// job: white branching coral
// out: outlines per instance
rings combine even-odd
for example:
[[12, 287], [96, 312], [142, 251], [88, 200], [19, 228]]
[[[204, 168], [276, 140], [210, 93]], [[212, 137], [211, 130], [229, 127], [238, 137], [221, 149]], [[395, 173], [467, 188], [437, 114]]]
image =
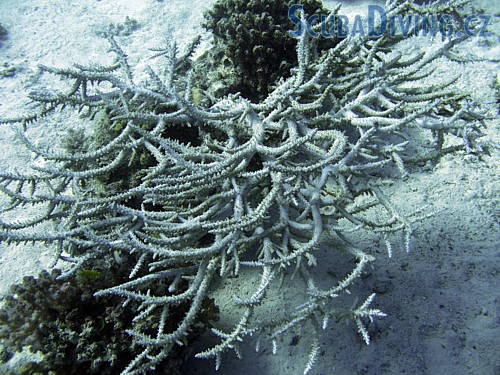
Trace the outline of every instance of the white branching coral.
[[[298, 41], [298, 67], [261, 103], [254, 103], [234, 94], [207, 108], [196, 104], [191, 97], [196, 84], [190, 71], [197, 68], [190, 56], [196, 44], [180, 57], [174, 44], [157, 53], [166, 60], [167, 68], [164, 76], [149, 70], [148, 82], [136, 82], [124, 52], [110, 35], [111, 51], [117, 55], [116, 64], [108, 67], [77, 66], [63, 70], [41, 66], [42, 70], [74, 82], [67, 94], [41, 90], [31, 96], [42, 105], [38, 115], [3, 121], [12, 124], [28, 149], [49, 163], [32, 166], [32, 172], [0, 171], [0, 190], [7, 198], [0, 223], [0, 240], [14, 243], [37, 242], [57, 244], [57, 257], [74, 265], [61, 277], [67, 277], [92, 263], [116, 255], [136, 259], [128, 282], [98, 292], [96, 296], [116, 295], [141, 304], [129, 333], [133, 342], [144, 347], [122, 374], [143, 374], [167, 357], [173, 345], [183, 345], [216, 278], [237, 275], [243, 284], [249, 268], [259, 268], [262, 276], [251, 297], [237, 297], [233, 303], [243, 310], [240, 320], [229, 333], [214, 329], [221, 343], [196, 355], [200, 358], [214, 358], [219, 366], [223, 353], [230, 349], [241, 355], [240, 343], [251, 334], [273, 343], [298, 325], [309, 325], [313, 344], [304, 373], [310, 372], [319, 352], [319, 334], [336, 318], [354, 319], [363, 340], [369, 343], [369, 333], [364, 321], [385, 315], [371, 306], [373, 293], [355, 310], [336, 305], [336, 297], [344, 295], [374, 257], [350, 244], [349, 234], [363, 229], [380, 233], [391, 253], [390, 233], [401, 232], [408, 243], [413, 223], [429, 215], [420, 209], [406, 216], [397, 210], [370, 176], [382, 174], [391, 165], [403, 175], [416, 158], [406, 150], [418, 148], [414, 132], [432, 132], [436, 147], [424, 157], [437, 162], [440, 156], [459, 147], [445, 148], [443, 141], [449, 134], [462, 137], [462, 148], [473, 153], [483, 118], [465, 94], [454, 89], [453, 81], [436, 77], [433, 85], [418, 84], [432, 76], [435, 59], [453, 55], [451, 51], [463, 38], [448, 40], [433, 52], [405, 56], [392, 50], [398, 39], [391, 36], [346, 38], [320, 56], [314, 55], [314, 43], [305, 32]], [[37, 148], [22, 130], [60, 108], [87, 110], [90, 116], [103, 111], [118, 130], [114, 139], [92, 150], [71, 153]], [[304, 279], [304, 303], [283, 318], [266, 321], [254, 318], [256, 310], [265, 308], [267, 292], [290, 268]], [[314, 278], [315, 252], [323, 244], [357, 261], [355, 267], [328, 289], [319, 288]], [[103, 177], [118, 176], [141, 158], [148, 159], [122, 188], [96, 192], [95, 186]], [[407, 10], [428, 12], [409, 2], [389, 1], [386, 7], [388, 15], [401, 14]], [[190, 307], [174, 329], [166, 329], [169, 313], [183, 303]], [[30, 204], [44, 208], [40, 216], [21, 221], [9, 220]], [[365, 213], [376, 205], [387, 212], [386, 219], [373, 220]], [[155, 333], [143, 330], [147, 319], [155, 319]], [[52, 222], [50, 231], [43, 223]]]

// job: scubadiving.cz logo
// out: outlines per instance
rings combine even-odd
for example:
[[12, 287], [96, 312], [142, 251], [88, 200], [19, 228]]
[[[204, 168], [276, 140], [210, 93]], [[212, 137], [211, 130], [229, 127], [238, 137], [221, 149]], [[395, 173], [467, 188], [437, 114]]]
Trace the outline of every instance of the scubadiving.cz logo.
[[[312, 37], [337, 38], [353, 37], [357, 35], [377, 38], [385, 34], [392, 36], [400, 35], [404, 37], [415, 36], [428, 36], [435, 37], [438, 32], [444, 37], [460, 37], [464, 35], [484, 37], [493, 35], [487, 32], [487, 28], [492, 18], [491, 14], [473, 14], [466, 17], [462, 25], [456, 25], [456, 20], [450, 15], [446, 14], [438, 15], [434, 14], [424, 15], [400, 15], [388, 17], [384, 7], [377, 5], [368, 5], [367, 17], [363, 19], [358, 13], [351, 22], [346, 15], [312, 15], [305, 19], [306, 31], [301, 20], [301, 15], [303, 11], [302, 5], [294, 4], [288, 10], [288, 17], [297, 28], [289, 31], [289, 35], [294, 38], [300, 38], [305, 31]], [[318, 26], [321, 26], [319, 31]]]

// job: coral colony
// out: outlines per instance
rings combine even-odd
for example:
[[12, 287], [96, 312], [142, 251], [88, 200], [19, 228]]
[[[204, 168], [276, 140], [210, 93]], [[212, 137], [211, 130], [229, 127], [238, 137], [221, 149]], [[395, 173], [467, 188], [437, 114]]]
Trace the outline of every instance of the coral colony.
[[[141, 374], [160, 367], [179, 346], [189, 345], [189, 336], [200, 321], [204, 302], [221, 280], [230, 279], [252, 293], [234, 296], [233, 310], [241, 314], [234, 327], [212, 329], [219, 343], [195, 355], [199, 358], [214, 358], [218, 369], [226, 351], [234, 350], [238, 356], [244, 355], [239, 343], [249, 340], [280, 354], [280, 340], [298, 328], [309, 337], [310, 353], [303, 374], [309, 373], [320, 351], [320, 336], [331, 334], [331, 326], [340, 320], [352, 320], [365, 344], [370, 344], [369, 322], [386, 315], [372, 306], [375, 294], [366, 290], [355, 306], [342, 306], [341, 299], [374, 259], [373, 250], [357, 248], [351, 239], [366, 231], [379, 234], [390, 254], [393, 243], [400, 241], [408, 250], [414, 224], [433, 213], [422, 207], [399, 209], [391, 203], [381, 182], [397, 178], [426, 163], [438, 163], [441, 156], [461, 149], [468, 153], [483, 153], [480, 139], [484, 116], [468, 94], [455, 86], [459, 76], [435, 74], [437, 59], [461, 61], [459, 46], [468, 33], [437, 40], [438, 46], [430, 51], [398, 52], [397, 45], [406, 37], [400, 33], [382, 33], [375, 38], [367, 32], [336, 40], [328, 48], [316, 48], [321, 40], [304, 31], [291, 40], [297, 48], [288, 74], [272, 83], [265, 98], [250, 100], [235, 91], [216, 98], [206, 96], [198, 67], [213, 54], [192, 59], [199, 38], [181, 55], [173, 42], [155, 56], [164, 59], [165, 70], [161, 73], [148, 69], [148, 80], [137, 80], [112, 32], [106, 35], [116, 59], [112, 66], [75, 66], [63, 69], [40, 66], [41, 71], [68, 80], [68, 91], [38, 90], [30, 95], [40, 108], [37, 114], [1, 121], [11, 126], [35, 159], [28, 171], [0, 171], [0, 190], [3, 196], [0, 226], [0, 240], [13, 244], [38, 243], [53, 245], [58, 261], [71, 265], [52, 279], [63, 281], [117, 264], [128, 269], [128, 278], [94, 292], [97, 301], [114, 298], [120, 309], [131, 309], [134, 316], [126, 330], [134, 356], [121, 374]], [[88, 126], [102, 126], [91, 135], [69, 135], [64, 147], [42, 148], [29, 139], [26, 130], [58, 114], [77, 111]], [[420, 6], [408, 1], [388, 1], [384, 8], [384, 18], [398, 20], [407, 15], [449, 14], [456, 25], [465, 25], [462, 10], [467, 1], [437, 2]], [[281, 7], [281, 1], [229, 1], [216, 3], [214, 14], [245, 14], [263, 22]], [[284, 284], [293, 285], [302, 296], [301, 304], [272, 317], [262, 313], [276, 302], [267, 298]], [[339, 277], [317, 282], [317, 256], [319, 250], [350, 261], [348, 268], [336, 270]], [[312, 23], [301, 7], [288, 21], [289, 1], [282, 15], [288, 22], [275, 28], [286, 33], [298, 27], [320, 33], [325, 26], [319, 18]], [[244, 36], [250, 29], [231, 24], [235, 39]], [[255, 37], [256, 43], [272, 43], [272, 38]], [[35, 207], [36, 216], [22, 215], [28, 207]], [[249, 46], [257, 54], [271, 47]], [[249, 283], [250, 275], [260, 274], [260, 281]], [[330, 19], [339, 15], [340, 5], [329, 14]], [[407, 34], [414, 32], [412, 23]]]

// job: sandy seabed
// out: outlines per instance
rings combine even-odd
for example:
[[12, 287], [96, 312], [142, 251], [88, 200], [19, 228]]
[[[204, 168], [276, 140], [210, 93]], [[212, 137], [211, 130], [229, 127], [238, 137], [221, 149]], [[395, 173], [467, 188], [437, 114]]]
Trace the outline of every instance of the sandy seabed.
[[[410, 254], [396, 248], [391, 259], [386, 256], [383, 242], [376, 240], [365, 245], [379, 248], [379, 255], [372, 268], [352, 291], [364, 297], [373, 291], [377, 292], [376, 306], [388, 315], [371, 326], [372, 343], [367, 347], [358, 336], [354, 324], [337, 324], [322, 336], [320, 355], [312, 374], [500, 374], [500, 215], [499, 152], [493, 149], [492, 155], [479, 159], [461, 154], [446, 157], [432, 170], [414, 173], [389, 187], [387, 193], [396, 206], [411, 209], [428, 203], [437, 214], [418, 225], [413, 235]], [[61, 67], [92, 62], [104, 64], [111, 61], [106, 41], [96, 35], [96, 31], [111, 23], [124, 22], [126, 16], [138, 21], [139, 29], [120, 40], [130, 59], [130, 64], [138, 70], [151, 63], [148, 48], [163, 46], [166, 40], [175, 37], [181, 47], [203, 30], [199, 27], [204, 12], [214, 1], [92, 0], [68, 1], [0, 0], [0, 24], [8, 30], [8, 37], [0, 48], [0, 72], [12, 71], [15, 75], [5, 74], [0, 78], [0, 117], [12, 117], [27, 112], [30, 106], [27, 94], [37, 81], [36, 64]], [[293, 342], [281, 342], [277, 355], [272, 355], [269, 348], [256, 354], [250, 342], [241, 361], [231, 353], [225, 356], [218, 374], [301, 374], [307, 361], [308, 345], [297, 345]], [[0, 245], [0, 293], [5, 293], [10, 285], [20, 281], [24, 275], [35, 275], [52, 261], [51, 251], [40, 246], [10, 246]], [[462, 67], [463, 84], [472, 90], [477, 101], [495, 101], [492, 85], [500, 73], [499, 62], [483, 62]], [[21, 148], [8, 127], [0, 127], [0, 169], [21, 167], [29, 161], [29, 155]], [[488, 44], [471, 40], [466, 46], [477, 55], [496, 58], [500, 57], [498, 38]], [[215, 374], [213, 362], [193, 359], [183, 374]], [[500, 140], [499, 117], [487, 123], [486, 136], [496, 143]], [[32, 135], [46, 142], [56, 129], [37, 129]], [[483, 2], [486, 13], [500, 13], [500, 4]], [[231, 304], [232, 296], [218, 296], [217, 303], [223, 305]], [[492, 27], [498, 32], [498, 19]]]

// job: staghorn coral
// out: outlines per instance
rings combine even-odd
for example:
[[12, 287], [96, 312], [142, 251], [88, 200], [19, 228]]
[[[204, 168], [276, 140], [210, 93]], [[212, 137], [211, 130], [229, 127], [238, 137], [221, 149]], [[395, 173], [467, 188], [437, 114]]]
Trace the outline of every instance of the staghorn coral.
[[[6, 198], [0, 223], [0, 239], [11, 243], [38, 242], [56, 245], [56, 257], [73, 265], [57, 278], [63, 280], [100, 260], [112, 257], [137, 259], [127, 281], [97, 291], [96, 297], [118, 296], [137, 306], [129, 340], [141, 347], [122, 374], [144, 374], [167, 358], [175, 346], [184, 344], [198, 320], [200, 309], [216, 280], [236, 276], [243, 285], [257, 269], [261, 278], [250, 295], [235, 295], [234, 308], [241, 313], [239, 322], [228, 332], [213, 328], [221, 342], [196, 355], [200, 358], [214, 358], [218, 369], [223, 353], [230, 349], [241, 355], [240, 341], [248, 340], [250, 335], [270, 344], [276, 353], [278, 340], [299, 325], [312, 336], [310, 356], [303, 373], [310, 372], [318, 355], [320, 332], [339, 319], [353, 320], [367, 345], [370, 339], [366, 321], [385, 314], [370, 306], [375, 295], [370, 293], [358, 307], [347, 308], [337, 302], [374, 258], [369, 252], [355, 247], [349, 237], [363, 230], [381, 234], [390, 252], [394, 236], [401, 234], [408, 249], [414, 223], [433, 213], [420, 208], [405, 214], [392, 205], [377, 182], [379, 177], [394, 178], [394, 170], [405, 176], [407, 167], [429, 159], [437, 163], [443, 154], [455, 151], [482, 152], [478, 139], [484, 117], [468, 96], [453, 85], [459, 77], [438, 77], [434, 72], [437, 59], [454, 57], [453, 50], [465, 37], [448, 40], [432, 52], [416, 52], [404, 56], [394, 48], [399, 40], [388, 36], [347, 38], [318, 56], [315, 42], [305, 32], [297, 42], [297, 63], [288, 79], [277, 82], [275, 89], [258, 104], [238, 95], [229, 95], [206, 108], [192, 97], [196, 84], [191, 57], [195, 43], [180, 57], [174, 43], [156, 54], [167, 62], [164, 77], [149, 69], [149, 80], [138, 84], [114, 36], [108, 36], [112, 51], [117, 57], [115, 65], [58, 69], [42, 66], [40, 70], [72, 81], [68, 93], [40, 90], [31, 97], [41, 105], [39, 114], [2, 121], [13, 125], [20, 138], [37, 159], [28, 172], [8, 171], [0, 172], [0, 190]], [[70, 141], [71, 152], [37, 147], [23, 131], [59, 110], [87, 110], [89, 118], [103, 112], [116, 132], [115, 136], [89, 149]], [[281, 316], [267, 317], [260, 313], [271, 303], [266, 295], [289, 280], [288, 272], [299, 275], [303, 281], [303, 302]], [[315, 272], [317, 250], [325, 248], [355, 262], [352, 269], [341, 269], [328, 288], [320, 288]], [[465, 2], [420, 7], [409, 2], [389, 1], [386, 6], [387, 15], [452, 10], [459, 19], [457, 8]], [[135, 166], [134, 179], [107, 190], [95, 187], [126, 166]], [[15, 218], [29, 205], [39, 208], [40, 215], [21, 220]], [[180, 305], [189, 306], [174, 328], [167, 323]], [[421, 153], [424, 134], [432, 135], [434, 144]], [[449, 136], [461, 141], [449, 146], [445, 142]], [[148, 156], [148, 163], [136, 163], [141, 154]], [[158, 284], [166, 285], [165, 289], [155, 289]]]

